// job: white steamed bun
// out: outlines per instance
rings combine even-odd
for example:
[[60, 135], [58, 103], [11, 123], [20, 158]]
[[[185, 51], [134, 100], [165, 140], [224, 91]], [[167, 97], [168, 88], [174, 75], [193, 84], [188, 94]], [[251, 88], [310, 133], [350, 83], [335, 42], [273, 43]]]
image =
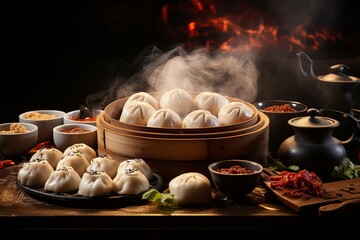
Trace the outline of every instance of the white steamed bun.
[[32, 187], [42, 187], [46, 184], [45, 183], [50, 176], [51, 174], [54, 170], [50, 164], [49, 162], [44, 159], [37, 159], [30, 162], [24, 163], [22, 167], [19, 171], [17, 177], [18, 180], [21, 184]]
[[116, 175], [119, 164], [119, 162], [113, 159], [110, 156], [106, 155], [102, 155], [104, 156], [99, 156], [95, 158], [92, 159], [89, 166], [87, 168], [87, 172], [94, 171], [103, 171], [105, 172], [113, 179]]
[[63, 193], [76, 191], [78, 190], [81, 178], [77, 172], [70, 166], [64, 166], [60, 168], [51, 173], [50, 177], [48, 179], [45, 184], [44, 189], [46, 191], [58, 193]]
[[135, 194], [139, 194], [148, 190], [150, 186], [149, 180], [148, 179], [142, 172], [137, 169], [129, 167], [130, 168], [122, 169], [118, 171], [117, 175], [114, 179], [114, 184], [115, 192], [120, 195], [125, 194], [130, 195]]
[[127, 159], [121, 162], [120, 163], [117, 172], [123, 172], [125, 169], [130, 168], [134, 168], [138, 170], [144, 174], [148, 179], [150, 179], [154, 176], [153, 173], [152, 169], [150, 167], [143, 159], [139, 158], [130, 158], [132, 159]]
[[181, 128], [182, 126], [182, 120], [180, 116], [174, 111], [170, 109], [158, 109], [152, 114], [148, 120], [147, 125], [149, 127], [171, 128]]
[[84, 143], [77, 143], [70, 146], [64, 150], [64, 156], [68, 155], [73, 152], [82, 154], [85, 158], [90, 163], [91, 160], [97, 156], [97, 154], [95, 150], [91, 147]]
[[48, 147], [44, 147], [37, 150], [31, 157], [29, 161], [31, 162], [37, 159], [44, 159], [48, 161], [53, 168], [55, 170], [58, 163], [63, 156], [63, 152], [62, 152], [58, 149], [53, 147], [49, 148]]
[[56, 168], [56, 170], [57, 170], [64, 166], [70, 166], [78, 173], [80, 177], [82, 177], [90, 163], [88, 161], [81, 153], [71, 152], [69, 154], [64, 156], [59, 162]]
[[113, 181], [107, 173], [105, 172], [89, 171], [91, 172], [85, 172], [81, 179], [79, 186], [78, 193], [80, 195], [90, 197], [101, 196], [106, 195], [110, 193], [114, 190], [114, 185]]
[[231, 102], [231, 103], [224, 105], [219, 111], [218, 116], [219, 122], [223, 125], [229, 125], [239, 123], [247, 120], [253, 117], [254, 116], [254, 112], [253, 111], [249, 106], [242, 102]]
[[183, 120], [183, 125], [182, 123], [183, 128], [194, 128], [211, 127], [215, 127], [220, 126], [220, 123], [217, 117], [213, 115], [207, 110], [194, 110], [186, 116]]
[[156, 110], [153, 106], [148, 103], [144, 102], [136, 101], [130, 102], [126, 109], [123, 109], [119, 121], [125, 123], [143, 126], [147, 126], [147, 122], [150, 117]]
[[194, 109], [201, 109], [210, 111], [212, 115], [218, 116], [219, 111], [222, 107], [230, 102], [226, 97], [218, 93], [204, 91], [206, 92], [202, 92], [195, 96], [194, 101]]
[[179, 205], [189, 205], [208, 204], [212, 200], [212, 196], [211, 189], [212, 188], [210, 180], [207, 177], [200, 173], [194, 172], [188, 172], [179, 175], [171, 180], [169, 183], [169, 189], [170, 193], [174, 195], [174, 199], [175, 198]]
[[132, 102], [137, 101], [141, 102], [145, 102], [149, 104], [154, 107], [155, 110], [159, 109], [159, 105], [158, 102], [155, 97], [154, 97], [148, 93], [144, 92], [138, 92], [133, 94], [127, 99], [127, 100], [124, 105], [123, 109], [126, 109], [129, 105]]
[[192, 111], [193, 111], [193, 97], [186, 91], [182, 89], [176, 88], [166, 92], [161, 96], [159, 104], [161, 108], [166, 109], [170, 109], [174, 111], [179, 114], [180, 117], [183, 118]]

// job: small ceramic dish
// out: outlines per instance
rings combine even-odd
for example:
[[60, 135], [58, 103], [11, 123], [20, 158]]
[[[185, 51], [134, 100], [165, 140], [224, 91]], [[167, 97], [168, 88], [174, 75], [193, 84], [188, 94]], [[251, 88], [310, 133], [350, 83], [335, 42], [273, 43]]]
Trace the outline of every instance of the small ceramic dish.
[[0, 157], [17, 157], [25, 154], [29, 151], [36, 146], [38, 139], [38, 128], [36, 125], [29, 123], [21, 123], [13, 122], [11, 123], [4, 123], [0, 124]]
[[208, 167], [209, 172], [214, 185], [217, 189], [225, 195], [227, 199], [231, 200], [240, 201], [244, 199], [246, 195], [252, 192], [255, 188], [259, 182], [260, 176], [263, 169], [262, 165], [256, 162], [247, 160], [233, 159], [229, 159], [227, 160], [222, 160], [215, 162], [211, 163]]
[[79, 143], [83, 143], [95, 149], [97, 145], [97, 127], [89, 124], [83, 124], [77, 123], [79, 124], [64, 124], [54, 127], [53, 132], [53, 137], [55, 146], [60, 150], [63, 151], [68, 147], [74, 144]]
[[38, 126], [38, 142], [42, 142], [50, 140], [51, 141], [53, 140], [53, 136], [52, 132], [54, 127], [63, 124], [63, 117], [65, 114], [65, 112], [57, 110], [32, 110], [34, 111], [30, 111], [20, 114], [19, 117], [19, 122], [22, 123], [30, 123], [35, 125]]

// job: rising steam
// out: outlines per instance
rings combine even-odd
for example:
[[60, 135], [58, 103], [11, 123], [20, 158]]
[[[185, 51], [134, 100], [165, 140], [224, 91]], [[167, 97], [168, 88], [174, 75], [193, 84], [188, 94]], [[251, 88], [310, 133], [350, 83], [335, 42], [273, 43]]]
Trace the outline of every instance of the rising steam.
[[205, 48], [200, 48], [190, 52], [186, 52], [182, 46], [177, 46], [167, 51], [162, 51], [154, 46], [149, 52], [139, 57], [142, 62], [142, 66], [139, 72], [127, 79], [117, 78], [109, 89], [105, 91], [92, 94], [87, 98], [87, 104], [102, 109], [108, 104], [113, 101], [120, 98], [127, 97], [136, 92], [142, 91], [151, 92], [164, 92], [176, 88], [181, 88], [187, 91], [201, 92], [202, 91], [210, 91], [219, 93], [225, 96], [236, 97], [251, 102], [256, 98], [257, 92], [257, 84], [258, 72], [254, 60], [254, 54], [250, 52], [211, 52]]

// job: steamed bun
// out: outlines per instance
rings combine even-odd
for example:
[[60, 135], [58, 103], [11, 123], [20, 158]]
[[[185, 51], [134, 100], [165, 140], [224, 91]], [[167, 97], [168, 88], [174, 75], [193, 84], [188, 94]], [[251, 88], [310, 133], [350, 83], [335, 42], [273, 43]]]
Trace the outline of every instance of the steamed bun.
[[147, 125], [147, 122], [150, 117], [156, 110], [153, 106], [148, 103], [139, 101], [134, 101], [130, 103], [129, 104], [126, 109], [123, 109], [119, 121], [122, 122], [136, 125], [145, 126]]
[[170, 109], [159, 109], [153, 113], [148, 120], [147, 125], [148, 127], [152, 127], [171, 128], [181, 128], [182, 126], [182, 120], [180, 116], [174, 111]]
[[231, 102], [231, 103], [224, 105], [219, 111], [218, 116], [219, 122], [223, 125], [229, 125], [242, 122], [249, 119], [253, 117], [255, 113], [254, 112], [249, 106], [242, 102]]
[[161, 96], [159, 104], [160, 108], [166, 109], [170, 109], [174, 111], [179, 114], [180, 117], [183, 118], [192, 111], [193, 111], [193, 97], [186, 91], [182, 89], [176, 88], [166, 92]]
[[212, 115], [218, 116], [219, 111], [222, 107], [230, 102], [226, 97], [218, 93], [212, 92], [200, 92], [194, 99], [194, 109], [201, 109], [210, 111]]
[[208, 204], [212, 199], [212, 194], [211, 190], [212, 188], [210, 180], [207, 177], [200, 173], [194, 172], [187, 172], [189, 173], [184, 173], [172, 179], [169, 183], [169, 189], [170, 193], [174, 195], [174, 199], [175, 198], [179, 205], [189, 205]]
[[46, 182], [44, 188], [45, 191], [56, 192], [54, 193], [71, 192], [76, 191], [78, 190], [81, 179], [81, 178], [77, 172], [70, 166], [63, 166], [52, 173]]
[[107, 155], [103, 155], [105, 156], [99, 156], [95, 158], [92, 159], [89, 166], [87, 168], [87, 172], [94, 171], [103, 171], [105, 172], [113, 179], [116, 175], [119, 164], [119, 162], [113, 159], [109, 156]]
[[128, 168], [120, 170], [117, 175], [114, 179], [114, 191], [118, 194], [120, 195], [125, 194], [138, 194], [146, 191], [149, 189], [150, 185], [148, 178], [140, 171], [139, 170], [134, 168], [128, 167]]
[[81, 153], [72, 152], [62, 158], [59, 162], [56, 168], [56, 170], [57, 170], [64, 166], [71, 166], [82, 178], [83, 174], [86, 172], [88, 165], [89, 167], [89, 163], [88, 161]]
[[110, 193], [114, 190], [114, 185], [113, 181], [107, 173], [105, 172], [89, 171], [91, 172], [85, 172], [81, 179], [79, 186], [78, 193], [80, 195], [90, 197], [101, 196], [106, 195]]
[[149, 104], [157, 110], [158, 108], [159, 110], [159, 105], [157, 100], [153, 96], [148, 93], [144, 92], [139, 92], [132, 94], [127, 100], [124, 105], [123, 109], [127, 109], [127, 108], [131, 102], [137, 101], [140, 102], [145, 102]]
[[44, 159], [37, 159], [30, 162], [24, 163], [22, 167], [19, 171], [17, 177], [18, 181], [24, 185], [32, 187], [42, 187], [46, 184], [45, 183], [50, 176], [51, 174], [54, 170], [50, 163]]
[[152, 169], [150, 167], [143, 159], [139, 158], [130, 158], [132, 159], [127, 159], [121, 162], [120, 163], [117, 171], [118, 173], [123, 171], [128, 168], [134, 168], [138, 170], [144, 174], [148, 179], [150, 179], [154, 176], [153, 173]]
[[185, 117], [182, 124], [183, 128], [196, 128], [209, 127], [213, 127], [220, 126], [220, 123], [217, 117], [213, 115], [207, 110], [194, 110]]
[[90, 163], [91, 160], [97, 156], [97, 154], [95, 150], [91, 147], [84, 143], [77, 143], [70, 146], [66, 149], [64, 151], [64, 156], [68, 155], [73, 152], [76, 153], [78, 153], [84, 156], [85, 159]]
[[59, 149], [51, 147], [51, 148], [44, 147], [37, 150], [31, 157], [29, 161], [31, 162], [36, 160], [37, 159], [44, 159], [48, 161], [53, 168], [54, 169], [55, 169], [58, 163], [63, 156], [63, 151], [62, 153]]

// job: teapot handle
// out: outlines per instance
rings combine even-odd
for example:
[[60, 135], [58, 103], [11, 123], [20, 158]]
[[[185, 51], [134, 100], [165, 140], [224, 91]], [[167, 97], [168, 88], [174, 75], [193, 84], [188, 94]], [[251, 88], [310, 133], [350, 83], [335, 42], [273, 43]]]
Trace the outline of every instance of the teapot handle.
[[[320, 109], [319, 111], [319, 115], [324, 115], [329, 117], [334, 118], [340, 122], [340, 127], [344, 122], [349, 123], [351, 124], [352, 130], [352, 134], [349, 138], [345, 140], [339, 139], [340, 142], [345, 148], [348, 153], [351, 153], [359, 148], [360, 144], [360, 127], [358, 121], [352, 116], [346, 113], [340, 111], [327, 109]], [[336, 117], [333, 116], [336, 115]], [[330, 114], [331, 116], [328, 115]]]

